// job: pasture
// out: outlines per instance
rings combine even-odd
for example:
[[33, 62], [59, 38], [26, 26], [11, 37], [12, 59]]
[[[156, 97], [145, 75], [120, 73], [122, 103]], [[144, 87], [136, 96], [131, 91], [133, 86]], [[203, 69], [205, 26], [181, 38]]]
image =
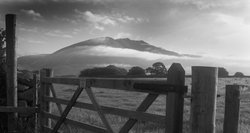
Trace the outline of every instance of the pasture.
[[[102, 105], [124, 109], [135, 110], [140, 103], [146, 95], [146, 93], [135, 92], [131, 92], [118, 90], [114, 90], [98, 88], [93, 88], [93, 91], [100, 105]], [[216, 128], [216, 133], [223, 133], [224, 108], [225, 94], [225, 85], [235, 84], [244, 85], [250, 86], [250, 78], [219, 78], [218, 85], [218, 95], [220, 95], [217, 99], [217, 105]], [[240, 114], [239, 129], [239, 133], [250, 133], [250, 88], [245, 89], [241, 98]], [[74, 108], [69, 112], [68, 118], [78, 121], [98, 126], [104, 127], [97, 113], [93, 111], [86, 110], [84, 109]], [[132, 128], [131, 133], [164, 133], [164, 125], [158, 124], [159, 123], [144, 122], [140, 121]], [[58, 98], [61, 98], [69, 100], [72, 96], [75, 90], [77, 86], [61, 85], [53, 84]], [[156, 101], [150, 107], [147, 112], [153, 113], [154, 114], [165, 115], [166, 97], [162, 95], [158, 97]], [[113, 115], [107, 115], [108, 120], [115, 132], [126, 122], [127, 118], [122, 117]], [[190, 97], [185, 99], [184, 113], [183, 132], [185, 133], [189, 133], [189, 126], [190, 104]], [[78, 99], [78, 100], [83, 102], [91, 103], [84, 90]], [[185, 83], [188, 87], [188, 91], [187, 95], [190, 95], [191, 83], [191, 78], [187, 78]], [[74, 133], [79, 133], [84, 131], [76, 127], [70, 126], [70, 130]], [[59, 113], [55, 104], [53, 102], [52, 107], [52, 113], [58, 115]], [[68, 129], [63, 125], [60, 130], [67, 132]], [[83, 132], [88, 132], [87, 130]]]

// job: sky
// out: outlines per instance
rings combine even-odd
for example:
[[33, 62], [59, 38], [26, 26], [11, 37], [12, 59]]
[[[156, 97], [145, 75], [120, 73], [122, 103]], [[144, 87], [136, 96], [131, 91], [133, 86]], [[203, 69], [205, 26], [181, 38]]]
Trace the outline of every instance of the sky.
[[244, 68], [244, 72], [250, 74], [250, 70], [246, 71], [250, 66], [250, 44], [250, 0], [0, 0], [0, 27], [4, 27], [5, 14], [10, 13], [17, 14], [18, 56], [37, 54], [42, 54], [51, 53], [66, 46], [92, 38], [107, 36], [115, 38], [129, 38], [137, 40], [143, 40], [153, 45], [184, 54], [190, 54], [203, 56], [205, 60], [215, 60], [215, 62], [222, 62], [224, 66], [234, 68]]

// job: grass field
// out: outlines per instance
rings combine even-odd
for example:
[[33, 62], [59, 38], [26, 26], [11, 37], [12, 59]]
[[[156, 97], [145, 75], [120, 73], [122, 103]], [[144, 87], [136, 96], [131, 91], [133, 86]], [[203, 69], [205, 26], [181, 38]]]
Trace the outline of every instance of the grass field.
[[[140, 103], [146, 95], [146, 93], [132, 92], [123, 91], [119, 90], [114, 90], [98, 88], [93, 88], [96, 97], [100, 105], [101, 105], [132, 110], [135, 110]], [[246, 85], [250, 86], [250, 78], [220, 78], [218, 84], [218, 93], [222, 96], [217, 98], [217, 106], [216, 125], [216, 129], [217, 133], [222, 133], [223, 127], [224, 111], [225, 89], [225, 85], [234, 84]], [[240, 114], [239, 129], [239, 133], [250, 133], [250, 89], [248, 88], [244, 93], [241, 101]], [[81, 122], [87, 123], [98, 126], [104, 127], [96, 112], [77, 108], [73, 108], [67, 117]], [[138, 122], [133, 128], [130, 132], [133, 133], [164, 133], [164, 127], [160, 126], [156, 123], [142, 122]], [[76, 86], [58, 85], [54, 85], [58, 98], [70, 99], [76, 89]], [[158, 97], [156, 101], [151, 106], [147, 112], [155, 114], [165, 115], [165, 96], [162, 95]], [[127, 118], [111, 115], [107, 115], [108, 120], [115, 132], [118, 132], [119, 128], [126, 122]], [[190, 99], [186, 98], [185, 100], [184, 113], [184, 124], [183, 133], [189, 133], [189, 126], [190, 104]], [[78, 101], [90, 103], [89, 99], [84, 90], [78, 100]], [[85, 132], [89, 132], [72, 126], [71, 127], [72, 132], [76, 133]], [[186, 78], [186, 84], [189, 89], [188, 94], [190, 94], [191, 82], [191, 78]], [[57, 107], [53, 103], [53, 113], [58, 114]], [[67, 132], [64, 126], [60, 129]]]

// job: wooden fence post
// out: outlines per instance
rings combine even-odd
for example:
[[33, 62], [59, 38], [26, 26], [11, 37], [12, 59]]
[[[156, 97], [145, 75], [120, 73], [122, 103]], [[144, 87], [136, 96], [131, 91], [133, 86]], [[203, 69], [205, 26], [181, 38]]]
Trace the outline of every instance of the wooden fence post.
[[238, 131], [239, 114], [240, 106], [240, 98], [242, 87], [243, 86], [237, 85], [226, 85], [226, 92], [225, 103], [225, 107], [224, 120], [223, 133], [237, 133]]
[[46, 77], [52, 77], [53, 75], [53, 73], [51, 69], [42, 69], [40, 72], [40, 92], [39, 96], [40, 110], [41, 110], [40, 115], [40, 132], [43, 133], [45, 132], [45, 129], [43, 127], [45, 126], [49, 128], [51, 128], [51, 119], [47, 118], [46, 119], [43, 115], [43, 112], [46, 112], [51, 113], [51, 109], [50, 106], [51, 108], [50, 102], [48, 102], [44, 100], [44, 96], [48, 96], [51, 97], [52, 95], [49, 88], [50, 87], [50, 83], [45, 83], [41, 81], [43, 81], [42, 79]]
[[[166, 100], [166, 127], [165, 132], [168, 133], [182, 133], [183, 117], [183, 110], [184, 98], [183, 94], [175, 93], [168, 93]], [[185, 72], [181, 64], [177, 63], [173, 63], [169, 69], [168, 72], [167, 78], [167, 82], [168, 84], [184, 86], [185, 82]]]
[[191, 133], [215, 133], [215, 126], [216, 106], [217, 91], [218, 73], [218, 68], [212, 67], [203, 67], [196, 66], [192, 67], [192, 77], [191, 104], [191, 114], [190, 118], [191, 124]]
[[[15, 107], [19, 106], [17, 104], [17, 65], [16, 60], [17, 62], [16, 53], [16, 15], [12, 14], [7, 14], [6, 17], [6, 56], [7, 74], [7, 78], [6, 76], [7, 84], [7, 106], [11, 106]], [[18, 118], [17, 113], [9, 113], [8, 116], [8, 132], [11, 133], [17, 132], [17, 122]]]
[[[37, 75], [35, 74], [33, 74], [33, 88], [34, 86], [33, 90], [34, 88], [33, 97], [33, 105], [31, 106], [36, 107], [37, 107], [38, 103], [38, 90], [37, 79]], [[38, 115], [36, 112], [34, 115], [34, 133], [38, 133]]]

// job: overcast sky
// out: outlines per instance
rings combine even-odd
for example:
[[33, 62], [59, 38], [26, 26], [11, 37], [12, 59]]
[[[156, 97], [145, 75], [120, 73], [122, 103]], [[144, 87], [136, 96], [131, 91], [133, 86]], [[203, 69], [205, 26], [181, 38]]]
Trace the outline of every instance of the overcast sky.
[[49, 53], [53, 52], [59, 49], [77, 42], [96, 37], [109, 36], [115, 38], [129, 38], [139, 40], [143, 40], [153, 45], [161, 47], [181, 53], [199, 55], [207, 57], [237, 61], [245, 61], [250, 62], [250, 0], [74, 0], [0, 0], [0, 27], [4, 27], [4, 15], [7, 13], [13, 13], [17, 14], [18, 44], [18, 54], [23, 55]]

